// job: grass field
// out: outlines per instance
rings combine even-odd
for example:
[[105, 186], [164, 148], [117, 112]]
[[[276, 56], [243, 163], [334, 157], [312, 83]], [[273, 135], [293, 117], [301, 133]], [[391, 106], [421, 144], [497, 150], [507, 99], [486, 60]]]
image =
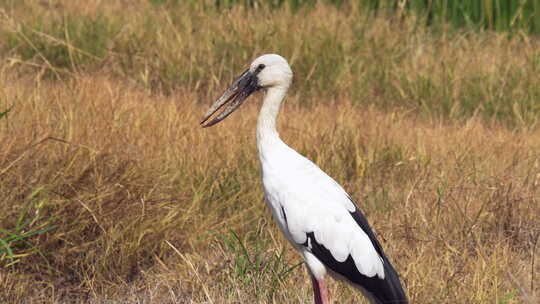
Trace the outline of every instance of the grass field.
[[[5, 1], [0, 6], [0, 303], [310, 303], [311, 285], [301, 260], [281, 236], [262, 200], [254, 127], [261, 96], [254, 96], [236, 113], [215, 128], [201, 129], [198, 123], [210, 103], [249, 62], [260, 54], [274, 52], [288, 57], [296, 77], [280, 117], [280, 133], [288, 144], [314, 161], [346, 188], [365, 212], [400, 274], [411, 303], [537, 303], [540, 298], [540, 128], [540, 47], [538, 37], [525, 32], [506, 33], [450, 28], [433, 31], [413, 16], [371, 15], [355, 2], [345, 9], [322, 3], [294, 10], [286, 5], [278, 8], [233, 6], [222, 10], [209, 6], [210, 1], [155, 5], [160, 1]], [[329, 289], [336, 303], [365, 303], [362, 296], [344, 284], [332, 282]]]

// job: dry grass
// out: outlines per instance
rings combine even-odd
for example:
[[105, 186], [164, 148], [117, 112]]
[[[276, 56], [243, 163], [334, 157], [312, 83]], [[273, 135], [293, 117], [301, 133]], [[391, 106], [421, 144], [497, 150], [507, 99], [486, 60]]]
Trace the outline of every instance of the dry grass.
[[[227, 121], [211, 129], [203, 130], [197, 125], [209, 102], [251, 58], [267, 50], [280, 51], [293, 61], [297, 79], [280, 118], [280, 131], [287, 143], [316, 162], [346, 188], [364, 210], [401, 275], [412, 303], [536, 303], [539, 297], [540, 175], [540, 131], [535, 128], [538, 113], [529, 101], [536, 101], [539, 85], [533, 58], [539, 58], [534, 37], [511, 38], [487, 33], [450, 36], [429, 34], [425, 29], [403, 28], [381, 18], [369, 21], [372, 28], [361, 41], [367, 43], [353, 53], [354, 31], [349, 29], [355, 18], [324, 5], [304, 14], [301, 30], [293, 32], [280, 47], [267, 48], [276, 40], [255, 35], [267, 26], [284, 35], [291, 22], [292, 11], [260, 11], [273, 19], [256, 22], [256, 15], [238, 8], [224, 14], [196, 12], [178, 22], [200, 22], [199, 35], [161, 20], [151, 47], [138, 45], [135, 65], [122, 73], [119, 49], [108, 50], [102, 62], [79, 62], [67, 67], [50, 67], [38, 56], [26, 59], [11, 48], [0, 72], [0, 112], [9, 105], [15, 105], [0, 124], [0, 239], [9, 240], [5, 230], [23, 238], [10, 240], [11, 255], [0, 244], [0, 301], [10, 303], [108, 303], [112, 301], [139, 303], [310, 303], [311, 291], [305, 271], [294, 267], [301, 261], [279, 233], [263, 203], [255, 147], [254, 128], [260, 97], [254, 97]], [[339, 58], [330, 59], [323, 65], [308, 57], [328, 36], [305, 38], [323, 28], [334, 34]], [[74, 14], [103, 14], [112, 18], [121, 7], [78, 1], [61, 2], [65, 10]], [[126, 6], [127, 24], [120, 37], [143, 30], [144, 2]], [[229, 56], [218, 56], [208, 34], [221, 27], [224, 42], [236, 35], [226, 32], [232, 28], [241, 33], [239, 46], [219, 46]], [[331, 294], [342, 303], [362, 302], [362, 296], [342, 284], [331, 283]], [[174, 70], [190, 66], [186, 78], [163, 80], [158, 66], [175, 61]], [[493, 101], [510, 111], [486, 114], [486, 105], [472, 102], [469, 110], [459, 103], [461, 98]], [[179, 29], [190, 47], [171, 39], [171, 28]], [[16, 6], [8, 13], [30, 19], [32, 10], [23, 14]], [[325, 57], [335, 45], [331, 43], [318, 54]], [[325, 73], [337, 67], [330, 82]], [[46, 76], [54, 70], [63, 77]], [[29, 6], [40, 14], [44, 8]], [[166, 14], [161, 9], [148, 14]]]
[[511, 36], [501, 33], [460, 31], [450, 30], [434, 33], [415, 17], [401, 19], [390, 16], [369, 17], [357, 1], [352, 1], [341, 10], [321, 4], [294, 12], [286, 7], [275, 10], [263, 6], [253, 10], [238, 6], [224, 10], [214, 10], [210, 0], [186, 4], [153, 6], [147, 0], [108, 3], [96, 1], [44, 1], [37, 5], [34, 1], [10, 0], [5, 5], [0, 32], [4, 37], [0, 45], [9, 62], [19, 73], [38, 72], [49, 78], [66, 78], [81, 72], [100, 72], [118, 76], [156, 93], [173, 94], [177, 90], [187, 87], [196, 94], [196, 102], [207, 102], [223, 85], [223, 79], [229, 79], [249, 61], [262, 53], [272, 52], [281, 54], [290, 60], [296, 75], [293, 93], [299, 96], [302, 104], [311, 104], [317, 96], [330, 101], [346, 98], [359, 105], [376, 104], [382, 108], [399, 106], [418, 111], [432, 117], [443, 116], [455, 119], [477, 115], [489, 121], [496, 120], [513, 127], [536, 126], [540, 112], [537, 101], [540, 95], [540, 49], [537, 38], [518, 31]]

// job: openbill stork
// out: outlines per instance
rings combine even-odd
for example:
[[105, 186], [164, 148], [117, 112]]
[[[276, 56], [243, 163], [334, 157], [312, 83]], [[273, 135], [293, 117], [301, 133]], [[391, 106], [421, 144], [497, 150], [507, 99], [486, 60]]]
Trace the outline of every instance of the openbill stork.
[[[253, 93], [260, 90], [265, 92], [263, 104], [258, 118], [256, 136], [266, 202], [271, 210], [274, 218], [284, 235], [303, 257], [309, 270], [313, 286], [315, 303], [329, 303], [328, 291], [324, 280], [327, 273], [338, 279], [345, 280], [361, 291], [372, 303], [407, 303], [408, 301], [401, 285], [399, 277], [382, 248], [364, 215], [341, 186], [312, 162], [285, 144], [280, 138], [276, 128], [276, 122], [280, 107], [292, 80], [293, 74], [288, 62], [281, 56], [274, 54], [266, 54], [255, 59], [247, 70], [243, 72], [210, 108], [202, 120], [201, 125], [208, 127], [216, 124], [224, 119], [239, 107]], [[226, 105], [225, 109], [213, 119], [208, 121], [210, 117]]]

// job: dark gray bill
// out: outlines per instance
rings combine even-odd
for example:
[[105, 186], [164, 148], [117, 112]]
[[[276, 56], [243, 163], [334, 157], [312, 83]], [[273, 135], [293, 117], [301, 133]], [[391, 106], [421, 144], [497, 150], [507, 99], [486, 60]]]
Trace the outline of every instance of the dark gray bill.
[[[242, 73], [224, 93], [219, 99], [217, 99], [204, 116], [200, 124], [204, 127], [209, 127], [218, 123], [223, 120], [238, 108], [245, 100], [248, 97], [254, 92], [260, 89], [257, 83], [257, 75], [259, 70], [250, 73], [249, 69]], [[209, 122], [205, 123], [209, 118], [226, 104], [228, 104], [226, 108], [217, 116]]]

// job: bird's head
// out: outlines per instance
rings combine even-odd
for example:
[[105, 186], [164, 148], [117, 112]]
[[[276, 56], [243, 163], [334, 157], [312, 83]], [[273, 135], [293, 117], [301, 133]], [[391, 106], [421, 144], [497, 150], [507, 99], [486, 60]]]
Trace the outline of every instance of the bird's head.
[[[222, 95], [221, 97], [217, 99], [207, 112], [201, 123], [205, 127], [209, 127], [223, 120], [234, 111], [254, 92], [264, 89], [269, 89], [275, 87], [280, 87], [284, 89], [288, 88], [292, 80], [293, 73], [287, 61], [282, 56], [275, 54], [266, 54], [257, 58], [251, 63], [250, 67], [241, 74]], [[219, 115], [209, 122], [205, 123], [211, 116], [226, 104], [229, 104]]]
[[293, 73], [286, 59], [279, 55], [275, 54], [267, 54], [261, 56], [254, 60], [250, 66], [249, 70], [252, 71], [260, 70], [257, 76], [259, 86], [263, 88], [278, 87], [276, 86], [288, 87], [292, 80]]

